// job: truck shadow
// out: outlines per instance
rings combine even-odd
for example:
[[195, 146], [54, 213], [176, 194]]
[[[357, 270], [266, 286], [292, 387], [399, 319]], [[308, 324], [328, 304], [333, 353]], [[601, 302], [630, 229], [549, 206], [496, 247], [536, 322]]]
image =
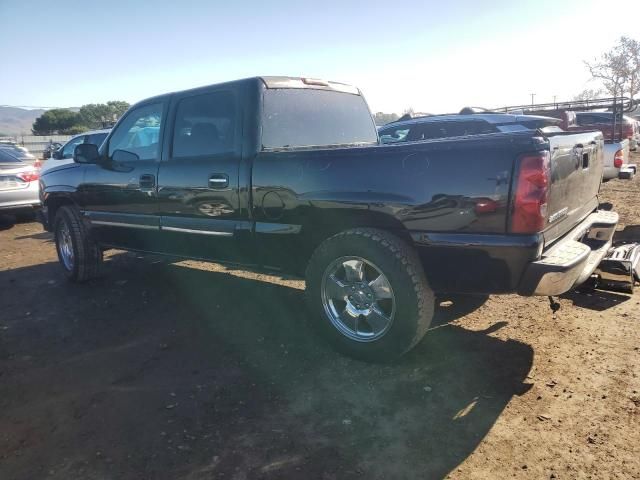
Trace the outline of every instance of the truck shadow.
[[12, 229], [16, 224], [25, 223], [32, 223], [35, 218], [35, 214], [31, 213], [27, 213], [18, 215], [2, 213], [0, 213], [0, 231]]
[[603, 311], [614, 307], [631, 299], [631, 296], [611, 291], [597, 290], [592, 290], [588, 291], [579, 291], [581, 292], [571, 291], [561, 296], [561, 297], [572, 301], [573, 305], [579, 307], [597, 311]]
[[122, 254], [111, 261], [105, 277], [84, 286], [62, 282], [54, 263], [0, 272], [0, 298], [10, 316], [2, 320], [5, 338], [0, 347], [0, 368], [3, 384], [1, 430], [6, 434], [0, 448], [9, 453], [0, 469], [1, 478], [34, 478], [38, 472], [55, 470], [52, 479], [114, 475], [118, 478], [232, 478], [242, 472], [244, 478], [443, 478], [476, 449], [514, 395], [523, 394], [530, 386], [524, 382], [534, 359], [530, 345], [487, 335], [501, 326], [500, 322], [487, 331], [475, 331], [447, 324], [483, 300], [437, 312], [435, 326], [415, 349], [393, 365], [370, 365], [333, 353], [309, 326], [301, 289], [251, 279], [160, 262], [138, 261]]
[[640, 225], [627, 225], [624, 229], [616, 231], [614, 234], [613, 240], [614, 244], [623, 243], [640, 242]]

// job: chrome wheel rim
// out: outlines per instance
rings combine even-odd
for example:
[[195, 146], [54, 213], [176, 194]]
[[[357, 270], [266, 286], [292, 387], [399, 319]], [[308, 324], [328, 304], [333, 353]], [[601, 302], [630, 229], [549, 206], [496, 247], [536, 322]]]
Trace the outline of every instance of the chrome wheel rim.
[[334, 327], [342, 334], [350, 339], [361, 342], [368, 342], [377, 340], [387, 333], [393, 322], [396, 305], [395, 295], [388, 279], [376, 265], [366, 259], [355, 256], [337, 258], [326, 269], [322, 279], [321, 292], [323, 306], [326, 314]]
[[73, 270], [74, 260], [73, 246], [72, 242], [71, 235], [69, 228], [66, 223], [63, 222], [58, 230], [58, 249], [60, 257], [65, 268], [69, 271]]

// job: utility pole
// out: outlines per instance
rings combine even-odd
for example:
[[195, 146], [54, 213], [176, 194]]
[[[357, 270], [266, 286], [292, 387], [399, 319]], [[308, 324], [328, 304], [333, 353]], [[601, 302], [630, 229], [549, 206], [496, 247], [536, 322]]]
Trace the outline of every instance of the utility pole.
[[556, 105], [556, 100], [557, 96], [555, 95], [553, 95], [553, 99], [554, 107], [556, 107], [557, 103]]
[[534, 93], [529, 94], [531, 95], [531, 103], [533, 107], [534, 104], [534, 98], [536, 94]]

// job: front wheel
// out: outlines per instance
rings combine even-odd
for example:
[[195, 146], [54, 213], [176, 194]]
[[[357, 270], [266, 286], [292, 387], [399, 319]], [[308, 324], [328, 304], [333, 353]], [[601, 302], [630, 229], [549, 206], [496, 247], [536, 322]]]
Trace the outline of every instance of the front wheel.
[[324, 241], [314, 253], [307, 268], [307, 300], [317, 327], [336, 349], [352, 357], [368, 361], [388, 361], [397, 358], [412, 348], [423, 337], [432, 319], [434, 308], [434, 295], [428, 284], [421, 264], [415, 251], [401, 239], [385, 231], [368, 228], [356, 228], [338, 234]]
[[61, 206], [56, 214], [54, 226], [55, 242], [59, 261], [67, 278], [74, 282], [83, 282], [98, 276], [102, 261], [102, 252], [96, 242], [91, 238], [86, 230], [76, 209], [70, 206]]

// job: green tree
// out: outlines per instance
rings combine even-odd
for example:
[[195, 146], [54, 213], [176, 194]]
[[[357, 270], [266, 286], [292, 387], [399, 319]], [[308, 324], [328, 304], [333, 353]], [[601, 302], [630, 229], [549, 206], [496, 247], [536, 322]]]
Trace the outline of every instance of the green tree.
[[32, 128], [33, 135], [48, 135], [57, 133], [60, 134], [68, 134], [82, 123], [80, 115], [76, 112], [66, 109], [52, 109], [45, 112], [34, 121]]
[[82, 123], [89, 128], [104, 128], [114, 123], [129, 107], [129, 103], [122, 101], [110, 101], [105, 104], [88, 104], [81, 107], [79, 112], [82, 119]]

